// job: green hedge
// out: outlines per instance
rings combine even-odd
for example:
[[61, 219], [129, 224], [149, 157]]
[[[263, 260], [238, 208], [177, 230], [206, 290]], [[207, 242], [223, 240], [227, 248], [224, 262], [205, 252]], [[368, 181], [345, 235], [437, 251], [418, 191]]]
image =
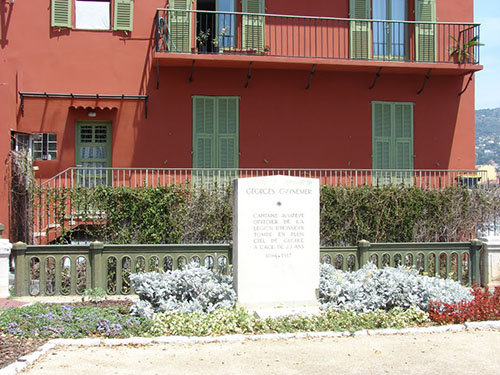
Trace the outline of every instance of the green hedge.
[[[172, 185], [164, 187], [144, 187], [140, 188], [112, 187], [65, 189], [45, 189], [36, 193], [43, 196], [43, 206], [35, 207], [51, 217], [51, 222], [60, 223], [64, 233], [59, 242], [67, 242], [73, 240], [94, 239], [109, 243], [226, 243], [232, 240], [232, 192], [230, 187], [213, 189], [197, 188], [193, 189]], [[410, 242], [461, 241], [475, 237], [478, 223], [488, 222], [500, 205], [500, 190], [470, 190], [460, 187], [452, 187], [441, 190], [424, 190], [412, 187], [390, 186], [379, 188], [368, 186], [350, 188], [322, 186], [321, 191], [321, 241], [324, 246], [353, 245], [359, 240], [367, 239], [373, 242]], [[77, 212], [81, 224], [73, 228], [69, 226], [66, 212], [70, 204], [73, 212]]]

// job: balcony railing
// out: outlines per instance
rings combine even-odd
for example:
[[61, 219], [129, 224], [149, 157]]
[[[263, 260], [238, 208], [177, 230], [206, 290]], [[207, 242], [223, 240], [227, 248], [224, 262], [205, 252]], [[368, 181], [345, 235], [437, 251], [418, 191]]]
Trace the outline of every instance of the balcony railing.
[[436, 63], [479, 64], [479, 24], [467, 23], [427, 22], [316, 17], [231, 12], [158, 9], [156, 15], [155, 52], [199, 54], [274, 56], [279, 57], [411, 62]]
[[296, 169], [278, 168], [274, 169], [252, 168], [227, 169], [211, 168], [105, 168], [72, 167], [41, 183], [40, 188], [59, 188], [94, 187], [99, 185], [135, 187], [152, 186], [164, 186], [174, 184], [190, 186], [202, 185], [206, 187], [223, 185], [229, 183], [236, 178], [242, 178], [281, 175], [289, 176], [315, 178], [319, 179], [321, 185], [340, 186], [348, 186], [352, 187], [366, 185], [381, 186], [389, 184], [412, 186], [428, 189], [440, 189], [451, 186], [462, 186], [473, 187], [484, 186], [488, 184], [486, 171], [470, 170], [447, 170], [437, 169], [433, 170], [381, 169]]

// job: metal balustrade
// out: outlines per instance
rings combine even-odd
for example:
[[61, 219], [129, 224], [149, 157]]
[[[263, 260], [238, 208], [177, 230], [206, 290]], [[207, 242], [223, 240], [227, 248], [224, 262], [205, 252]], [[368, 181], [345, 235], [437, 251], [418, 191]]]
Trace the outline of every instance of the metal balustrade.
[[257, 13], [228, 12], [197, 10], [159, 9], [156, 13], [155, 44], [155, 52], [191, 54], [211, 54], [225, 56], [240, 55], [349, 60], [389, 61], [435, 63], [479, 64], [480, 29], [479, 24], [469, 23], [425, 22], [300, 16]]
[[[193, 261], [222, 273], [229, 273], [232, 261], [232, 247], [228, 244], [154, 245], [111, 245], [94, 242], [87, 245], [27, 245], [23, 243], [14, 244], [13, 249], [15, 260], [15, 296], [82, 295], [86, 289], [99, 287], [112, 295], [126, 295], [135, 293], [129, 279], [131, 273], [154, 271], [166, 271], [179, 269], [189, 262]], [[320, 248], [320, 262], [332, 264], [337, 269], [355, 271], [370, 261], [379, 267], [390, 266], [394, 267], [401, 266], [415, 267], [421, 274], [455, 279], [465, 285], [471, 285], [480, 282], [480, 253], [482, 245], [480, 241], [474, 240], [470, 242], [450, 243], [401, 243], [371, 244], [366, 241], [360, 241], [357, 246]]]
[[279, 175], [301, 177], [318, 178], [321, 185], [338, 186], [348, 186], [352, 187], [366, 185], [381, 186], [392, 184], [411, 186], [429, 189], [440, 189], [450, 186], [484, 187], [490, 183], [487, 179], [487, 172], [480, 170], [410, 169], [308, 169], [286, 168], [238, 168], [234, 169], [204, 168], [105, 168], [71, 167], [61, 172], [55, 176], [40, 183], [40, 187], [47, 188], [95, 187], [100, 185], [133, 187], [178, 185], [211, 187], [224, 185], [229, 183], [236, 178], [258, 177]]

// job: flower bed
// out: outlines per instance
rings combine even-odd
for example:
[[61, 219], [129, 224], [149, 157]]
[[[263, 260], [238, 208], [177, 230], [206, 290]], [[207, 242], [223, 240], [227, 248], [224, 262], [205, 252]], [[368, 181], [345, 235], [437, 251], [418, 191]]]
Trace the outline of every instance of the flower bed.
[[131, 311], [131, 301], [91, 301], [69, 304], [39, 304], [11, 308], [0, 312], [0, 368], [40, 345], [49, 338], [116, 337], [173, 335], [200, 336], [234, 334], [288, 333], [307, 331], [356, 331], [366, 329], [399, 328], [500, 319], [500, 288], [496, 288], [492, 294], [488, 289], [475, 289], [471, 292], [455, 282], [420, 276], [415, 270], [397, 269], [376, 269], [372, 264], [354, 273], [343, 272], [324, 265], [321, 269], [321, 302], [323, 310], [318, 316], [285, 316], [274, 318], [260, 319], [243, 308], [234, 308], [235, 297], [230, 278], [218, 276], [206, 269], [191, 265], [184, 270], [161, 274], [143, 274], [135, 278], [135, 286], [141, 300]]

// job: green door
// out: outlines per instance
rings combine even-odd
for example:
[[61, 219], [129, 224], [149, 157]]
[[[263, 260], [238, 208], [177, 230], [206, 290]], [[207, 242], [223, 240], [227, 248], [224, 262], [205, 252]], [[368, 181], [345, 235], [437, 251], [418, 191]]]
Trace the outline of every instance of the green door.
[[110, 122], [86, 122], [82, 121], [76, 123], [75, 161], [76, 167], [82, 167], [78, 169], [78, 184], [88, 187], [93, 187], [99, 185], [111, 183], [110, 175], [110, 170], [101, 168], [111, 168], [111, 153], [112, 127]]
[[196, 173], [198, 182], [201, 179], [212, 181], [216, 177], [219, 179], [226, 180], [235, 177], [238, 164], [239, 98], [233, 97], [193, 96], [193, 168], [197, 169]]
[[411, 185], [413, 180], [411, 171], [405, 170], [412, 170], [414, 165], [413, 144], [413, 103], [383, 102], [372, 102], [372, 156], [373, 178], [372, 183], [375, 185], [382, 185], [391, 183], [396, 184], [404, 184]]

